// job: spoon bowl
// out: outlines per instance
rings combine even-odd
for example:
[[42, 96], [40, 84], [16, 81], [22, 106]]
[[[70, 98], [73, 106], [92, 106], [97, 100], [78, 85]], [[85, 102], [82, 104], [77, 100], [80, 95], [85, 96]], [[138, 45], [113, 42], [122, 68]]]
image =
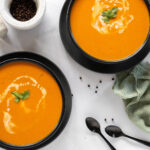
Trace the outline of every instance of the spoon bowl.
[[89, 118], [86, 118], [86, 124], [89, 130], [93, 131], [91, 132], [95, 132], [99, 133], [100, 131], [100, 126], [99, 122], [95, 119], [91, 117], [87, 117]]
[[110, 136], [116, 138], [117, 138], [123, 135], [123, 133], [121, 129], [122, 128], [120, 128], [116, 126], [109, 126], [105, 128], [106, 133]]
[[150, 142], [148, 141], [143, 140], [132, 137], [124, 133], [121, 129], [122, 128], [120, 128], [117, 126], [111, 126], [113, 125], [106, 127], [105, 130], [108, 135], [112, 137], [117, 138], [123, 136], [131, 139], [143, 144], [149, 147], [150, 147]]

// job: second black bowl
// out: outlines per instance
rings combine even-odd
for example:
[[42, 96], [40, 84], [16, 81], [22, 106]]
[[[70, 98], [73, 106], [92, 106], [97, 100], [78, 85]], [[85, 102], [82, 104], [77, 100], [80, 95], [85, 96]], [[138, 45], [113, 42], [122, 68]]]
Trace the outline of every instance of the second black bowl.
[[[64, 45], [66, 49], [73, 59], [77, 61], [78, 63], [87, 68], [94, 71], [104, 73], [114, 73], [122, 71], [130, 68], [137, 64], [146, 57], [146, 56], [149, 52], [150, 48], [150, 30], [147, 37], [147, 38], [143, 44], [143, 46], [135, 53], [129, 57], [122, 60], [114, 61], [105, 61], [98, 59], [95, 58], [89, 55], [83, 50], [79, 47], [74, 38], [71, 31], [70, 22], [70, 16], [72, 7], [75, 1], [76, 0], [66, 0], [66, 1], [63, 7], [60, 18], [60, 23], [59, 25], [61, 38]], [[150, 4], [148, 0], [145, 0], [145, 2], [150, 13]]]

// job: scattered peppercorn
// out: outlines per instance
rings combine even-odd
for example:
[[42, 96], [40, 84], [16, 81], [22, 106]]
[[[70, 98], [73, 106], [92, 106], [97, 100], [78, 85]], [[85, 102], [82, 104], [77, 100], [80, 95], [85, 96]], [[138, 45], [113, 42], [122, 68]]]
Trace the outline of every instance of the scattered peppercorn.
[[107, 122], [107, 119], [105, 117], [104, 121]]
[[14, 18], [20, 21], [27, 21], [34, 17], [36, 13], [37, 9], [36, 4], [33, 0], [13, 0], [10, 6], [10, 12]]
[[73, 98], [73, 93], [72, 96]]
[[114, 118], [112, 118], [112, 122], [114, 122]]
[[102, 80], [100, 80], [99, 83], [102, 83]]
[[95, 93], [98, 93], [98, 91], [95, 91]]
[[98, 86], [96, 86], [96, 89], [98, 89]]
[[114, 76], [112, 79], [113, 80], [115, 80]]
[[81, 81], [82, 79], [81, 75], [80, 77], [79, 77]]
[[91, 87], [89, 83], [88, 86], [89, 87]]

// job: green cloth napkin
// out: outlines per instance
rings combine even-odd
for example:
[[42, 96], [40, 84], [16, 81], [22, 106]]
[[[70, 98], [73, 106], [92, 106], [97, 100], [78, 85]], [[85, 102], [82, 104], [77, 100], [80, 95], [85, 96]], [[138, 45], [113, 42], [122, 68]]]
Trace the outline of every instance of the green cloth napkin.
[[116, 76], [116, 80], [114, 84], [113, 89], [114, 93], [118, 95], [123, 99], [126, 109], [126, 111], [130, 119], [138, 126], [147, 132], [150, 132], [150, 64], [148, 63], [142, 63], [144, 64], [140, 64], [135, 67], [134, 68], [124, 72], [118, 73]]

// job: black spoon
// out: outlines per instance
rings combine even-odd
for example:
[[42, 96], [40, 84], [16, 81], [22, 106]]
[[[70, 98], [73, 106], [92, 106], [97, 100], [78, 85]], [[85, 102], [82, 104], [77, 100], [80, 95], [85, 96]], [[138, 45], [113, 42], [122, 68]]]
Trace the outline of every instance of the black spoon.
[[100, 127], [100, 125], [97, 120], [93, 119], [95, 118], [88, 117], [87, 119], [86, 117], [86, 124], [89, 130], [91, 130], [91, 131], [99, 134], [105, 141], [109, 146], [111, 149], [112, 150], [116, 150], [111, 144], [103, 135], [101, 132]]
[[109, 126], [105, 128], [106, 133], [110, 136], [116, 138], [123, 136], [131, 139], [141, 143], [145, 145], [150, 147], [150, 142], [142, 140], [129, 136], [124, 133], [123, 132], [119, 127], [115, 126]]

